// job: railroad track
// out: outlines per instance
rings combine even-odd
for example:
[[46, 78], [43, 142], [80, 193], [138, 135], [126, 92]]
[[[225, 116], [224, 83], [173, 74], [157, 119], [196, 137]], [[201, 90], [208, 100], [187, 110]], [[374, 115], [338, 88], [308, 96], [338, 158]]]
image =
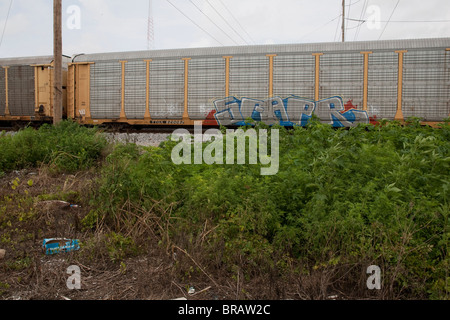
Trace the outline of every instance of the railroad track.
[[[123, 133], [127, 134], [138, 133], [147, 134], [145, 133], [162, 134], [169, 134], [173, 133], [176, 129], [187, 129], [190, 133], [194, 133], [194, 129], [192, 126], [184, 127], [135, 127], [129, 127], [119, 128], [106, 126], [102, 126], [98, 128], [100, 128], [103, 132], [108, 133]], [[4, 131], [7, 132], [17, 132], [22, 129], [26, 127], [9, 126], [7, 127], [0, 127], [0, 132]], [[202, 133], [204, 133], [211, 128], [206, 127], [202, 127]], [[34, 123], [33, 126], [34, 128], [38, 128], [41, 126]]]

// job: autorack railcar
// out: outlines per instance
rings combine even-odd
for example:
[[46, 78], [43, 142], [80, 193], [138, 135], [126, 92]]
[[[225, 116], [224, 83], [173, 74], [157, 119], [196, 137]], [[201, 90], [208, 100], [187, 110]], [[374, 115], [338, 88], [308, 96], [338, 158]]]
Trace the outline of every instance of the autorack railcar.
[[[31, 122], [51, 122], [53, 118], [53, 94], [54, 86], [53, 81], [54, 75], [53, 60], [53, 56], [40, 56], [38, 57], [28, 57], [0, 59], [0, 122], [4, 123], [6, 122], [16, 124], [27, 124]], [[65, 110], [67, 99], [65, 90], [67, 83], [67, 67], [72, 58], [65, 56], [63, 58], [63, 107]]]

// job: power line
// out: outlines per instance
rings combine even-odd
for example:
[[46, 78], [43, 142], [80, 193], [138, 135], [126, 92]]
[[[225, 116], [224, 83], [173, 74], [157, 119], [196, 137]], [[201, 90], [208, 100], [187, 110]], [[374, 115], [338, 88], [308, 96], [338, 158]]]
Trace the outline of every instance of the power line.
[[147, 49], [150, 50], [155, 49], [155, 36], [154, 29], [153, 10], [153, 0], [149, 0], [149, 7], [148, 20], [147, 39]]
[[347, 27], [346, 30], [350, 30], [358, 28], [359, 28], [367, 21], [361, 21], [358, 25], [350, 28]]
[[400, 1], [401, 0], [397, 0], [397, 2], [389, 18], [384, 27], [384, 28], [379, 37], [378, 40], [380, 40], [386, 29], [398, 5]]
[[213, 9], [232, 30], [247, 44], [249, 43], [243, 38], [242, 37], [228, 22], [223, 16], [209, 1], [210, 0], [206, 0], [206, 1]]
[[210, 36], [210, 37], [223, 46], [224, 46], [224, 44], [218, 40], [207, 31], [199, 25], [176, 6], [169, 0], [165, 0], [170, 4], [178, 11], [195, 25], [204, 32]]
[[232, 38], [219, 26], [200, 8], [191, 0], [189, 0], [204, 16], [219, 29], [232, 41], [237, 45], [239, 44]]
[[321, 29], [332, 22], [341, 17], [342, 16], [341, 14], [331, 20], [327, 22], [321, 26], [316, 29], [315, 29], [312, 31], [305, 34], [298, 39], [301, 39]]
[[339, 27], [341, 23], [341, 20], [339, 19], [336, 27], [335, 34], [333, 40], [334, 41], [336, 41], [336, 37], [338, 33]]
[[[350, 5], [349, 3], [348, 8], [347, 17], [351, 16], [350, 15], [351, 9], [352, 3], [353, 5], [352, 0], [350, 0]], [[348, 23], [345, 27], [345, 31], [347, 34], [348, 27]]]
[[[395, 20], [397, 21], [389, 20], [381, 20], [378, 22], [385, 23], [387, 22], [392, 23], [446, 23], [450, 22], [450, 20]], [[357, 19], [346, 18], [346, 20], [352, 21], [363, 22], [363, 23], [368, 21], [365, 20]]]
[[[366, 1], [368, 0], [365, 0], [363, 4], [363, 5], [360, 15], [360, 19], [362, 19], [366, 10], [368, 2]], [[361, 29], [362, 23], [357, 29], [355, 33], [354, 40], [355, 42], [356, 40], [359, 35]]]
[[351, 4], [345, 5], [349, 7], [358, 3], [363, 0], [359, 0], [353, 3], [349, 3]]
[[4, 37], [4, 33], [5, 35], [6, 28], [10, 13], [13, 1], [14, 0], [11, 0], [10, 3], [5, 22], [2, 34], [0, 41], [0, 49], [2, 44]]
[[[450, 22], [450, 20], [412, 20], [406, 21], [408, 20], [404, 20], [392, 21], [391, 19], [390, 23], [446, 23]], [[387, 22], [385, 21], [380, 21], [383, 22]]]
[[244, 32], [246, 34], [253, 44], [255, 44], [256, 43], [250, 35], [246, 30], [241, 24], [239, 21], [234, 15], [228, 8], [222, 0], [219, 0], [219, 1], [222, 5], [228, 12], [231, 16]]
[[[392, 21], [391, 19], [390, 23], [446, 23], [450, 22], [450, 20], [413, 20], [408, 21], [404, 20]], [[382, 21], [380, 22], [384, 22], [386, 21]]]

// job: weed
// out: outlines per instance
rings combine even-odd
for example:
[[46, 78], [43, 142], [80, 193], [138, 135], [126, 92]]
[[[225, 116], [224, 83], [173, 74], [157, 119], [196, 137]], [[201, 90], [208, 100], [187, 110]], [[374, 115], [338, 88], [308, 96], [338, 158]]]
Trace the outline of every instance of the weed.
[[138, 249], [131, 238], [122, 235], [114, 232], [110, 232], [112, 233], [107, 234], [105, 240], [107, 251], [108, 249], [109, 256], [112, 262], [121, 262], [121, 271], [124, 265], [126, 270], [127, 269], [123, 261], [126, 257], [134, 255], [138, 252]]
[[0, 282], [0, 296], [4, 295], [10, 287], [11, 286], [7, 283]]
[[30, 267], [32, 260], [30, 257], [26, 256], [25, 257], [19, 258], [13, 261], [9, 260], [5, 262], [5, 265], [8, 269], [18, 271], [24, 270]]
[[[173, 244], [186, 252], [196, 251], [203, 252], [205, 265], [225, 266], [232, 273], [239, 269], [245, 279], [260, 274], [283, 274], [294, 261], [310, 272], [323, 271], [330, 277], [325, 281], [330, 281], [347, 265], [363, 268], [366, 261], [383, 266], [385, 296], [398, 298], [404, 294], [419, 296], [441, 297], [446, 288], [441, 279], [447, 277], [448, 255], [448, 174], [450, 163], [449, 124], [437, 129], [421, 126], [417, 119], [411, 119], [404, 128], [398, 122], [382, 121], [380, 126], [362, 125], [348, 129], [334, 129], [312, 118], [306, 128], [296, 128], [290, 131], [280, 128], [280, 170], [276, 176], [261, 176], [258, 166], [244, 165], [174, 165], [171, 160], [173, 142], [167, 141], [158, 148], [140, 149], [133, 145], [117, 147], [108, 158], [92, 200], [97, 208], [85, 222], [92, 227], [94, 221], [102, 221], [118, 233], [131, 234], [143, 228], [156, 228], [151, 233], [161, 238], [168, 248]], [[111, 234], [111, 259], [121, 260], [127, 239]], [[345, 281], [354, 283], [348, 272]], [[191, 274], [189, 267], [183, 271]]]
[[31, 128], [27, 128], [19, 132], [13, 136], [0, 136], [0, 148], [2, 152], [0, 155], [0, 172], [4, 172], [47, 164], [53, 172], [74, 172], [78, 170], [89, 168], [101, 157], [102, 151], [107, 145], [106, 139], [100, 135], [97, 129], [92, 129], [80, 126], [74, 122], [68, 121], [64, 121], [55, 126], [44, 125], [38, 130]]

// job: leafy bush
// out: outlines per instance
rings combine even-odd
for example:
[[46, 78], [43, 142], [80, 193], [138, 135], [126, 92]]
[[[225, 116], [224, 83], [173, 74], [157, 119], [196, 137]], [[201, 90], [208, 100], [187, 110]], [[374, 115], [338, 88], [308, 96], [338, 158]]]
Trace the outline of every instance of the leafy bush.
[[57, 172], [65, 171], [72, 172], [90, 167], [100, 158], [102, 151], [107, 145], [106, 139], [100, 135], [97, 129], [92, 129], [80, 126], [74, 122], [64, 121], [55, 126], [45, 124], [38, 130], [31, 128], [27, 128], [12, 136], [0, 135], [0, 171], [16, 170], [29, 167], [35, 167], [41, 164], [47, 164]]
[[[398, 296], [442, 298], [448, 294], [448, 264], [449, 211], [448, 194], [450, 183], [448, 177], [450, 164], [449, 147], [450, 126], [446, 123], [439, 129], [419, 126], [414, 119], [404, 127], [395, 122], [383, 122], [381, 126], [363, 125], [348, 129], [334, 129], [317, 121], [312, 121], [307, 128], [280, 129], [280, 170], [276, 176], [261, 176], [259, 165], [174, 165], [171, 160], [171, 152], [176, 143], [168, 140], [159, 148], [140, 148], [133, 146], [118, 146], [107, 159], [94, 201], [99, 208], [94, 214], [105, 217], [113, 230], [120, 232], [129, 227], [127, 234], [142, 222], [135, 216], [152, 213], [155, 220], [153, 234], [158, 234], [168, 247], [172, 244], [191, 250], [203, 250], [215, 264], [229, 270], [244, 270], [246, 276], [276, 270], [280, 272], [293, 261], [297, 261], [305, 273], [320, 268], [332, 268], [349, 265], [367, 267], [367, 263], [379, 265], [382, 269], [386, 294], [391, 297]], [[161, 228], [163, 213], [166, 225]]]

